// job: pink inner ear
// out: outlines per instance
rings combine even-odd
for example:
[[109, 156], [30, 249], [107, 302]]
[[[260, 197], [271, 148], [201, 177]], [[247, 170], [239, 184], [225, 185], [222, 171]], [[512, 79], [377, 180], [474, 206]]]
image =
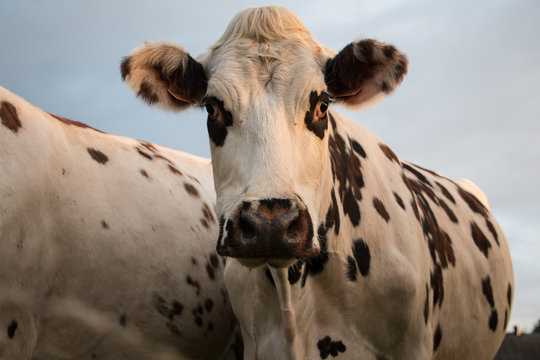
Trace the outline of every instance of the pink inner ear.
[[343, 95], [339, 97], [347, 104], [350, 105], [358, 105], [365, 102], [370, 100], [373, 97], [379, 93], [379, 87], [374, 84], [374, 83], [370, 81], [364, 85], [359, 89], [355, 92], [349, 95]]

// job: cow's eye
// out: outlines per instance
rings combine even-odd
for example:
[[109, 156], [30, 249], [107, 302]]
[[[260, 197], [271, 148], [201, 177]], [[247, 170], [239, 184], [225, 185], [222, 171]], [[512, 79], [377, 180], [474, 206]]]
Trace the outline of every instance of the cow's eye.
[[319, 102], [316, 109], [315, 116], [317, 118], [321, 118], [325, 116], [328, 109], [329, 103], [329, 101], [330, 100], [326, 99]]
[[319, 111], [324, 114], [328, 109], [328, 101], [324, 101], [320, 103], [319, 107]]
[[208, 114], [209, 119], [216, 120], [219, 118], [220, 110], [218, 106], [216, 104], [212, 103], [206, 103], [204, 105]]

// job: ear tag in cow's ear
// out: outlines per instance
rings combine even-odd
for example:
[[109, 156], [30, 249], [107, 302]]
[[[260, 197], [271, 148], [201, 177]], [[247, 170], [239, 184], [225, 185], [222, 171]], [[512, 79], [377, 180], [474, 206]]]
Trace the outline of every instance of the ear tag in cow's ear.
[[186, 103], [190, 104], [194, 104], [194, 102], [181, 97], [182, 96], [180, 96], [172, 90], [172, 84], [170, 84], [168, 89], [167, 90], [169, 94], [178, 100], [179, 100]]
[[348, 97], [355, 96], [361, 92], [362, 90], [362, 88], [358, 88], [358, 89], [349, 90], [349, 91], [339, 95], [339, 97]]

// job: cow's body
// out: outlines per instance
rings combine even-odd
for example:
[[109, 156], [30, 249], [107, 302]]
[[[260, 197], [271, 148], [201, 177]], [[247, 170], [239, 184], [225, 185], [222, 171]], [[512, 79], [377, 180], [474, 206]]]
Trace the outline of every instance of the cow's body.
[[202, 104], [207, 109], [220, 230], [217, 246], [218, 254], [235, 258], [226, 265], [225, 282], [243, 333], [246, 359], [313, 359], [334, 357], [352, 359], [491, 359], [502, 341], [510, 311], [513, 289], [513, 274], [508, 248], [503, 234], [489, 212], [484, 195], [471, 182], [456, 182], [401, 160], [377, 136], [327, 108], [332, 100], [356, 107], [393, 91], [407, 72], [407, 57], [393, 46], [369, 39], [351, 43], [337, 54], [318, 43], [295, 15], [282, 8], [252, 8], [237, 14], [216, 44], [195, 60], [180, 47], [170, 44], [145, 44], [122, 61], [121, 74], [132, 90], [146, 102], [177, 111], [193, 104]]
[[215, 199], [209, 161], [144, 142], [102, 133], [78, 123], [49, 115], [0, 87], [1, 120], [0, 129], [0, 353], [0, 359], [74, 359], [201, 358], [221, 358], [234, 331], [235, 321], [224, 289], [222, 274], [224, 263], [214, 250], [217, 225], [214, 210]]
[[[297, 329], [297, 359], [332, 358], [332, 354], [345, 359], [491, 359], [504, 335], [510, 311], [513, 280], [507, 245], [502, 232], [485, 207], [454, 181], [401, 160], [375, 135], [333, 111], [330, 116], [335, 122], [330, 134], [330, 151], [333, 167], [335, 203], [328, 196], [327, 221], [325, 229], [327, 249], [322, 257], [296, 263], [288, 272]], [[225, 280], [235, 312], [239, 319], [244, 337], [245, 359], [272, 359], [287, 346], [282, 325], [278, 297], [266, 266], [252, 271], [231, 260], [226, 269]], [[348, 194], [357, 184], [360, 191], [352, 206], [346, 207]], [[350, 218], [356, 218], [356, 205], [359, 213], [358, 225], [354, 226]], [[475, 237], [487, 239], [486, 243], [475, 245]], [[353, 143], [361, 144], [361, 151], [355, 151]], [[476, 235], [471, 231], [476, 225], [479, 230]]]

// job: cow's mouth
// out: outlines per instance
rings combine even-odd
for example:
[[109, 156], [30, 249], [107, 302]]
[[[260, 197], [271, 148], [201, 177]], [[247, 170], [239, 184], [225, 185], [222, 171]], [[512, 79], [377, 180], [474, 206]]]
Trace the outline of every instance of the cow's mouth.
[[265, 199], [256, 201], [244, 202], [237, 211], [233, 219], [222, 222], [221, 226], [226, 228], [218, 242], [217, 251], [220, 255], [236, 258], [244, 265], [250, 267], [256, 267], [264, 264], [268, 264], [274, 267], [284, 267], [289, 266], [297, 259], [304, 259], [318, 255], [318, 248], [313, 247], [313, 227], [308, 211], [304, 205], [296, 200], [286, 199]]

